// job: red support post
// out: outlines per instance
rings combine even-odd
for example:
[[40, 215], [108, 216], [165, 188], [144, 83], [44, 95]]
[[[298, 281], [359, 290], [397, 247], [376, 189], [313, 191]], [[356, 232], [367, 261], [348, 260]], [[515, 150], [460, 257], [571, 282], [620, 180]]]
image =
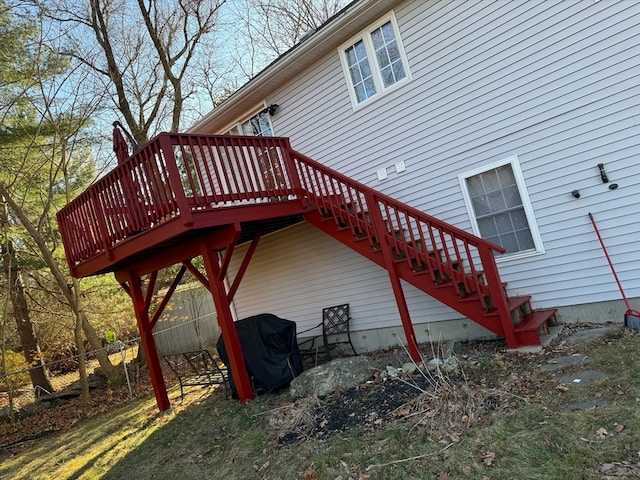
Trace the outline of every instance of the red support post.
[[518, 342], [516, 338], [513, 322], [508, 306], [508, 302], [505, 290], [500, 278], [492, 248], [483, 245], [478, 247], [479, 255], [483, 270], [490, 293], [491, 299], [494, 306], [497, 310], [503, 333], [502, 337], [506, 340], [508, 347], [512, 349], [518, 348]]
[[152, 329], [152, 325], [150, 321], [148, 309], [141, 286], [141, 278], [132, 271], [127, 271], [128, 285], [123, 287], [132, 298], [142, 345], [146, 359], [157, 404], [160, 411], [164, 411], [170, 409], [170, 404], [153, 336]]
[[217, 314], [217, 318], [222, 334], [229, 361], [232, 374], [240, 402], [244, 403], [254, 398], [253, 392], [247, 371], [242, 350], [234, 323], [229, 300], [224, 283], [224, 279], [220, 279], [221, 269], [217, 253], [205, 237], [202, 241], [201, 248], [201, 254], [204, 262], [209, 284], [209, 290], [212, 294]]
[[383, 256], [386, 268], [389, 273], [390, 280], [402, 323], [410, 356], [413, 361], [418, 362], [422, 360], [406, 300], [403, 291], [400, 279], [396, 271], [391, 252], [391, 246], [387, 241], [386, 235], [387, 227], [380, 211], [379, 204], [373, 193], [367, 192], [366, 196], [375, 232], [378, 239]]

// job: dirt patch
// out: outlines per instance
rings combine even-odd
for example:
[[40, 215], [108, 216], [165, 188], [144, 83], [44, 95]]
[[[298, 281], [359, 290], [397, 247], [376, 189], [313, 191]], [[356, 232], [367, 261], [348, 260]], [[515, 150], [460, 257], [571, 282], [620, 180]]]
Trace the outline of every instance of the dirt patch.
[[[350, 389], [339, 389], [334, 393], [325, 397], [292, 403], [274, 412], [270, 422], [278, 430], [278, 444], [285, 445], [309, 438], [324, 438], [332, 434], [343, 432], [357, 426], [369, 431], [393, 419], [394, 411], [432, 387], [428, 380], [418, 375], [410, 377], [383, 380], [378, 379]], [[299, 409], [306, 410], [304, 414], [294, 413]]]

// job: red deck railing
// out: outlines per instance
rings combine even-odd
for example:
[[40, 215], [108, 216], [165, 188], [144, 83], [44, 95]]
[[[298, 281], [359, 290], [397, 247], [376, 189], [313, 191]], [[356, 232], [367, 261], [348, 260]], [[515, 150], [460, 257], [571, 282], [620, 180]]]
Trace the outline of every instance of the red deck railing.
[[208, 136], [164, 133], [155, 138], [109, 173], [97, 181], [58, 213], [58, 220], [68, 262], [71, 268], [98, 255], [108, 254], [121, 242], [138, 233], [150, 230], [171, 221], [180, 221], [187, 225], [191, 222], [193, 213], [226, 207], [295, 198], [295, 175], [291, 170], [288, 139], [275, 137]]
[[288, 199], [306, 199], [323, 213], [332, 216], [358, 239], [367, 239], [373, 248], [378, 248], [382, 239], [414, 269], [425, 269], [436, 283], [443, 276], [456, 279], [467, 292], [485, 292], [490, 284], [501, 285], [492, 253], [503, 252], [502, 248], [395, 200], [341, 174], [291, 149], [288, 139], [280, 137], [226, 136], [162, 133], [94, 184], [58, 213], [58, 219], [70, 267], [100, 254], [107, 254], [121, 242], [138, 233], [150, 230], [167, 222], [177, 220], [188, 226], [195, 212]]

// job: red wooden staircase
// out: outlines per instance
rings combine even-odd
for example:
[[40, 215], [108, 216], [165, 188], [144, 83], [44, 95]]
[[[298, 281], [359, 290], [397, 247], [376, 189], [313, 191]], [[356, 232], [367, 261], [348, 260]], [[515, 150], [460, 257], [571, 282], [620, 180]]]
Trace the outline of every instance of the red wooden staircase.
[[[199, 236], [214, 238], [217, 233], [232, 234], [233, 242], [250, 240], [256, 231], [271, 231], [304, 220], [381, 266], [388, 271], [409, 344], [416, 344], [400, 281], [407, 282], [506, 340], [510, 348], [540, 344], [540, 338], [555, 322], [555, 310], [532, 311], [529, 296], [508, 297], [493, 255], [503, 252], [502, 248], [391, 198], [343, 175], [293, 150], [287, 138], [214, 136], [166, 133], [158, 136], [129, 158], [119, 150], [119, 165], [59, 212], [58, 218], [68, 263], [73, 275], [79, 277], [107, 272], [119, 272], [153, 254], [185, 263], [178, 250]], [[215, 248], [232, 250], [235, 243], [222, 243]]]
[[446, 223], [374, 190], [322, 165], [298, 152], [291, 151], [304, 196], [318, 208], [305, 214], [305, 220], [389, 271], [394, 288], [400, 288], [398, 279], [402, 279], [504, 339], [510, 348], [540, 344], [540, 336], [549, 334], [549, 327], [556, 324], [555, 309], [532, 310], [529, 296], [508, 297], [505, 284], [501, 282], [493, 253], [505, 253], [502, 248]]

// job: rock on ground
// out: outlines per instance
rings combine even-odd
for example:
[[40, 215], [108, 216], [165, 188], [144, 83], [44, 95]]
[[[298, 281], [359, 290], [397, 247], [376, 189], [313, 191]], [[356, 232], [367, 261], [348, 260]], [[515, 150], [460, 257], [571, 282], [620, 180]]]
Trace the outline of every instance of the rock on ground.
[[338, 387], [347, 388], [354, 387], [365, 382], [372, 376], [373, 370], [372, 362], [368, 356], [355, 356], [357, 357], [340, 358], [329, 362], [306, 371], [294, 379], [291, 383], [289, 392], [292, 398], [296, 399], [311, 396], [316, 396], [323, 397], [335, 391]]

